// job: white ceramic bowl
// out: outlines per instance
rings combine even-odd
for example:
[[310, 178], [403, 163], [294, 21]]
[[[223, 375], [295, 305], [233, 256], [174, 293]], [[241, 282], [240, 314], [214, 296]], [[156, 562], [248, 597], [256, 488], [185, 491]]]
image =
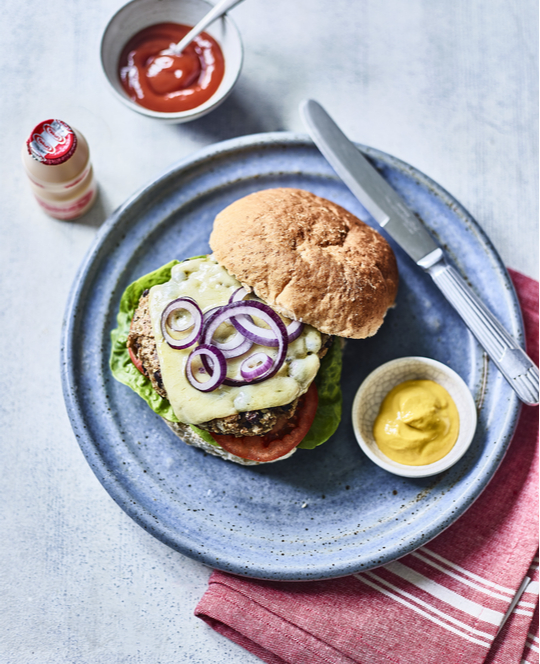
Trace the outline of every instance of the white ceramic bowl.
[[132, 0], [118, 11], [110, 20], [103, 35], [101, 45], [101, 62], [104, 73], [115, 95], [131, 109], [141, 114], [168, 123], [183, 123], [202, 117], [223, 102], [233, 89], [241, 70], [243, 58], [243, 49], [240, 35], [237, 28], [228, 16], [222, 17], [209, 26], [206, 30], [219, 44], [222, 50], [225, 62], [225, 70], [224, 77], [218, 89], [206, 102], [191, 110], [171, 113], [158, 112], [147, 109], [133, 102], [126, 94], [119, 80], [118, 71], [119, 58], [124, 47], [131, 37], [148, 26], [164, 22], [174, 22], [193, 26], [214, 6], [203, 0]]
[[[360, 386], [353, 402], [352, 419], [356, 437], [361, 448], [372, 461], [389, 472], [406, 477], [425, 477], [437, 474], [447, 469], [457, 462], [466, 452], [473, 438], [477, 422], [476, 407], [472, 396], [467, 386], [460, 376], [446, 365], [432, 359], [421, 357], [404, 357], [389, 362], [381, 366], [371, 373]], [[420, 466], [405, 465], [392, 460], [379, 449], [373, 437], [373, 425], [383, 400], [390, 390], [402, 381], [426, 379], [435, 381], [446, 389], [456, 404], [459, 413], [460, 421], [458, 440], [448, 454], [436, 462]]]

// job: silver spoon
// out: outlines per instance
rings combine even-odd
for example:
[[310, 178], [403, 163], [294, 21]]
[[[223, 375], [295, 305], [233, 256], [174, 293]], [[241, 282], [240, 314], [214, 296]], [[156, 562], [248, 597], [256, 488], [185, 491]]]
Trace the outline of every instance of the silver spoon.
[[182, 40], [175, 45], [171, 46], [170, 49], [175, 55], [180, 55], [187, 45], [192, 41], [213, 22], [243, 0], [221, 0], [194, 26]]

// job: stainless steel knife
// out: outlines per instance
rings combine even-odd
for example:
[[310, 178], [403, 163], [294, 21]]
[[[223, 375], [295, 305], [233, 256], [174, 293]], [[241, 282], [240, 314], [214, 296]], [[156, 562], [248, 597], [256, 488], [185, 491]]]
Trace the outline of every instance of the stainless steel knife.
[[312, 100], [306, 100], [300, 104], [300, 111], [312, 139], [329, 163], [370, 214], [384, 229], [432, 279], [459, 314], [522, 401], [531, 406], [539, 403], [539, 375], [537, 367], [461, 277], [455, 268], [447, 262], [443, 251], [396, 191], [384, 179], [340, 129], [319, 103]]

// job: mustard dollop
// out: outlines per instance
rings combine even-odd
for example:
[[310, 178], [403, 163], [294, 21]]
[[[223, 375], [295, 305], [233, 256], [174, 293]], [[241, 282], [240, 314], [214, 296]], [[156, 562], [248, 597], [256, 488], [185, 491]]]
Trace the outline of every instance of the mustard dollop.
[[430, 464], [444, 457], [456, 443], [459, 432], [459, 413], [453, 400], [445, 388], [432, 380], [408, 380], [394, 387], [387, 395], [383, 401], [373, 427], [373, 435], [380, 450], [389, 458], [402, 464], [416, 466]]

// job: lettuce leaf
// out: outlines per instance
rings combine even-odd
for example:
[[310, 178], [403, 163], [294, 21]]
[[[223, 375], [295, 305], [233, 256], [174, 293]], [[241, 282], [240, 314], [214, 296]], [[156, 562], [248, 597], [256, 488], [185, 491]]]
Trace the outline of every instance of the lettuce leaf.
[[309, 431], [298, 447], [304, 449], [312, 449], [325, 442], [333, 435], [337, 428], [341, 419], [342, 407], [342, 395], [340, 383], [342, 364], [342, 356], [340, 338], [334, 337], [331, 346], [321, 362], [321, 366], [314, 381], [317, 387], [319, 401], [315, 418]]
[[117, 319], [117, 328], [113, 330], [111, 334], [112, 346], [109, 365], [113, 376], [120, 382], [130, 387], [159, 415], [172, 422], [178, 422], [169, 401], [161, 397], [154, 389], [150, 380], [137, 369], [131, 360], [126, 344], [132, 319], [142, 294], [147, 289], [155, 285], [164, 283], [170, 280], [172, 268], [181, 261], [174, 260], [160, 268], [140, 278], [128, 286], [121, 299]]
[[[168, 400], [161, 397], [153, 388], [150, 380], [139, 372], [132, 362], [126, 344], [132, 319], [143, 292], [155, 285], [170, 281], [172, 268], [181, 261], [174, 260], [154, 271], [141, 277], [127, 287], [121, 299], [117, 319], [117, 328], [111, 332], [112, 345], [109, 365], [113, 376], [120, 382], [130, 387], [159, 415], [172, 422], [179, 422]], [[339, 338], [335, 338], [326, 355], [321, 362], [321, 366], [315, 380], [319, 398], [318, 409], [313, 423], [307, 435], [298, 447], [310, 450], [328, 440], [338, 427], [341, 418], [342, 398], [340, 385], [341, 367], [341, 350]], [[193, 425], [189, 425], [195, 432], [212, 445], [219, 446], [209, 433]]]
[[189, 425], [191, 429], [201, 437], [206, 442], [216, 447], [220, 447], [220, 445], [212, 436], [209, 432], [198, 427], [194, 425]]

